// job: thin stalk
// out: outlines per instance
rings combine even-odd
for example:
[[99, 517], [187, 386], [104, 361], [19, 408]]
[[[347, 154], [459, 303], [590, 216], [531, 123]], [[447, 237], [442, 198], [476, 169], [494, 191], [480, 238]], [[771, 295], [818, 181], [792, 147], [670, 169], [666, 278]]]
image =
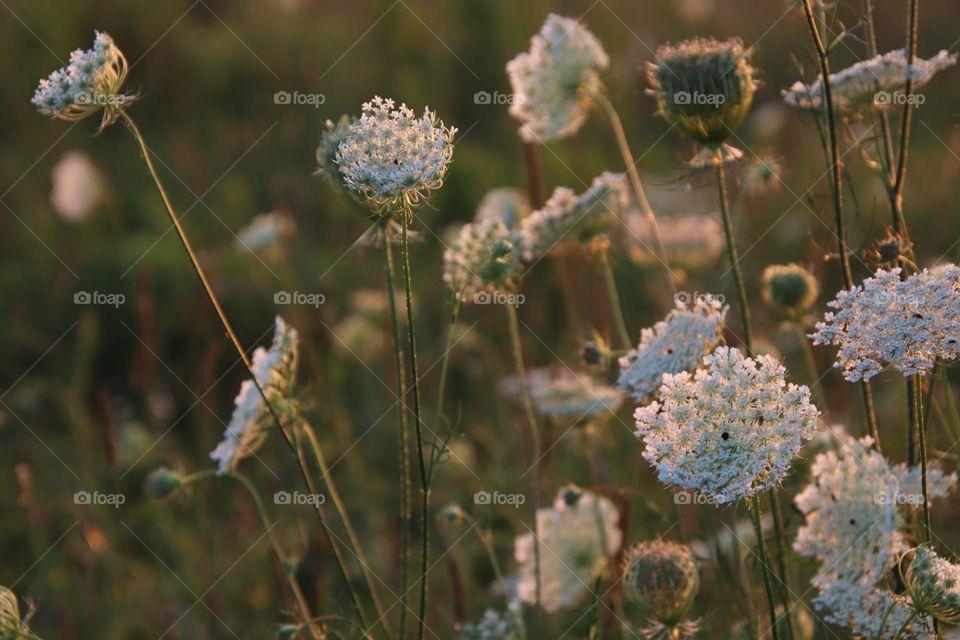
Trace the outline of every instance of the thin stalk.
[[676, 294], [676, 285], [655, 215], [647, 197], [619, 115], [613, 105], [602, 91], [597, 91], [590, 96], [602, 109], [609, 118], [616, 140], [624, 162], [631, 187], [652, 232], [654, 239], [655, 249], [664, 269], [664, 274], [671, 294]]
[[437, 420], [440, 420], [443, 414], [445, 394], [449, 365], [449, 356], [452, 346], [455, 329], [462, 303], [458, 295], [454, 303], [448, 328], [446, 343], [442, 360], [437, 402], [435, 414]]
[[430, 484], [424, 450], [423, 427], [421, 415], [421, 399], [415, 337], [415, 328], [412, 304], [412, 276], [409, 253], [408, 228], [413, 213], [408, 202], [402, 215], [401, 256], [404, 276], [405, 300], [412, 393], [413, 397], [416, 443], [421, 485], [421, 545], [420, 594], [418, 628], [418, 639], [423, 640], [425, 632], [426, 601], [428, 588], [429, 526]]
[[398, 447], [400, 483], [401, 557], [399, 635], [399, 640], [403, 640], [405, 636], [409, 567], [411, 552], [410, 543], [412, 524], [412, 482], [409, 452], [409, 426], [406, 405], [407, 384], [401, 330], [397, 312], [392, 239], [385, 233], [383, 241], [384, 265], [389, 303], [394, 355], [394, 362], [398, 401], [397, 407], [398, 433]]
[[[900, 135], [900, 145], [895, 177], [894, 188], [897, 209], [903, 219], [903, 195], [906, 177], [913, 109], [912, 100], [914, 81], [909, 72], [913, 65], [917, 53], [919, 6], [919, 0], [909, 0], [908, 9], [907, 62], [907, 71], [904, 88], [905, 100]], [[906, 232], [905, 226], [901, 231]]]
[[537, 515], [541, 506], [541, 466], [540, 462], [542, 443], [537, 420], [530, 393], [522, 351], [518, 320], [516, 308], [508, 303], [505, 307], [508, 318], [508, 326], [516, 373], [521, 385], [521, 398], [526, 417], [531, 433], [535, 471], [534, 498], [534, 518], [533, 522], [534, 538], [535, 603], [538, 608], [538, 616], [542, 593], [539, 530]]
[[914, 611], [911, 615], [901, 626], [895, 635], [893, 640], [899, 640], [902, 636], [911, 623], [915, 620], [918, 615], [918, 611]]
[[[753, 496], [750, 507], [757, 543], [767, 601], [773, 640], [780, 640], [772, 580], [772, 571], [770, 567], [762, 531], [760, 507], [760, 501], [758, 496]], [[785, 615], [789, 615], [789, 611], [785, 611]]]
[[778, 494], [772, 489], [768, 494], [772, 512], [776, 539], [778, 570], [781, 577], [780, 594], [787, 625], [788, 636], [791, 640], [795, 638], [791, 614], [790, 591], [788, 584], [787, 548], [784, 542], [786, 538], [782, 512]]
[[928, 482], [927, 455], [924, 412], [923, 407], [923, 395], [921, 391], [921, 377], [919, 373], [914, 376], [915, 398], [915, 419], [917, 426], [918, 439], [921, 468], [921, 486], [923, 497], [923, 520], [925, 541], [929, 543], [932, 539], [932, 532], [929, 507]]
[[829, 414], [826, 398], [820, 383], [820, 378], [811, 344], [801, 326], [795, 322], [791, 322], [791, 327], [795, 335], [801, 346], [804, 362], [810, 382], [810, 387], [820, 408], [825, 414]]
[[734, 279], [739, 302], [743, 334], [743, 342], [749, 357], [753, 354], [750, 316], [748, 300], [740, 268], [727, 192], [724, 165], [723, 161], [718, 151], [717, 156], [716, 174], [718, 191], [726, 241], [727, 253]]
[[621, 345], [624, 349], [628, 350], [632, 348], [630, 337], [626, 324], [617, 288], [610, 262], [607, 248], [600, 250], [600, 260], [607, 292], [609, 302]]

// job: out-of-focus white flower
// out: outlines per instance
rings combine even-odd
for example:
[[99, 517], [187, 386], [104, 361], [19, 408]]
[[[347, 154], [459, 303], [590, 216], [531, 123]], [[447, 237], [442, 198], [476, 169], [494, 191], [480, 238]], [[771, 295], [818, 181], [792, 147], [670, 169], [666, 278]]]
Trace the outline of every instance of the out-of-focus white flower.
[[[658, 216], [657, 222], [669, 265], [687, 269], [702, 269], [713, 265], [722, 253], [725, 245], [723, 231], [719, 221], [714, 216], [698, 214], [681, 214], [669, 216]], [[623, 234], [630, 258], [638, 265], [647, 266], [660, 264], [656, 252], [656, 239], [646, 216], [631, 212], [626, 219], [628, 232]]]
[[102, 202], [104, 193], [102, 175], [87, 155], [77, 151], [69, 151], [63, 155], [51, 171], [52, 189], [50, 196], [51, 203], [61, 218], [68, 222], [78, 222], [87, 218]]
[[93, 47], [85, 51], [78, 49], [71, 53], [68, 65], [51, 73], [47, 79], [41, 80], [31, 101], [44, 116], [70, 121], [81, 120], [101, 110], [105, 110], [101, 129], [116, 120], [119, 109], [133, 101], [135, 97], [119, 94], [126, 77], [128, 68], [126, 58], [107, 33], [96, 31]]
[[403, 103], [397, 110], [393, 100], [377, 96], [363, 105], [361, 118], [352, 123], [346, 136], [339, 144], [335, 157], [344, 185], [377, 212], [393, 211], [418, 204], [434, 190], [441, 186], [453, 153], [453, 139], [458, 129], [445, 126], [428, 107], [421, 118]]
[[809, 402], [810, 394], [808, 387], [785, 383], [785, 368], [773, 357], [762, 355], [750, 359], [737, 349], [720, 347], [704, 359], [705, 368], [698, 370], [694, 376], [687, 372], [665, 374], [659, 392], [660, 400], [636, 410], [637, 436], [645, 442], [644, 458], [658, 469], [658, 478], [666, 484], [699, 492], [720, 504], [736, 501], [776, 487], [787, 473], [802, 444], [814, 435], [820, 412]]
[[[617, 411], [623, 401], [623, 393], [617, 389], [601, 384], [593, 377], [585, 373], [575, 372], [565, 368], [540, 368], [527, 371], [527, 383], [531, 398], [537, 410], [545, 416], [558, 419], [570, 419], [581, 421], [602, 417], [607, 417]], [[501, 385], [501, 391], [507, 395], [517, 397], [522, 393], [520, 382], [514, 375], [505, 379]]]
[[859, 286], [838, 293], [836, 299], [827, 305], [836, 311], [826, 313], [823, 322], [816, 323], [817, 332], [810, 336], [816, 344], [832, 344], [840, 347], [835, 366], [843, 369], [843, 376], [850, 381], [868, 380], [888, 366], [893, 366], [905, 376], [929, 373], [938, 359], [953, 360], [960, 354], [960, 266], [944, 265], [935, 273], [925, 270], [901, 281], [899, 268], [878, 271]]
[[457, 238], [444, 252], [443, 280], [452, 293], [464, 301], [471, 301], [479, 293], [485, 291], [494, 292], [512, 290], [515, 279], [522, 269], [523, 237], [519, 231], [511, 229], [499, 219], [491, 218], [479, 222], [463, 225]]
[[660, 387], [664, 375], [693, 370], [712, 349], [719, 343], [728, 307], [712, 296], [699, 296], [691, 303], [678, 296], [674, 308], [664, 319], [653, 326], [642, 330], [639, 345], [619, 359], [620, 373], [618, 385], [629, 392], [636, 401], [644, 401]]
[[285, 238], [291, 237], [296, 232], [296, 224], [293, 218], [288, 212], [281, 210], [277, 210], [257, 215], [252, 221], [237, 234], [237, 242], [239, 246], [255, 251], [261, 251], [268, 248]]
[[955, 624], [960, 618], [960, 567], [939, 556], [935, 550], [926, 546], [921, 546], [907, 552], [900, 562], [901, 576], [914, 609], [921, 614], [931, 616], [949, 624]]
[[486, 609], [481, 619], [476, 623], [465, 625], [458, 630], [458, 640], [519, 640], [521, 636], [521, 623], [516, 612], [508, 610], [502, 614], [492, 609]]
[[[903, 464], [891, 466], [880, 453], [871, 448], [872, 438], [857, 439], [837, 434], [842, 440], [838, 450], [818, 454], [811, 468], [813, 482], [795, 498], [798, 508], [806, 517], [794, 543], [794, 551], [822, 562], [811, 583], [820, 591], [813, 601], [817, 608], [828, 612], [825, 621], [852, 629], [855, 634], [890, 639], [911, 614], [903, 601], [879, 586], [884, 576], [907, 548], [903, 531], [905, 521], [901, 512], [905, 505], [917, 505], [922, 498], [919, 469], [909, 469]], [[929, 470], [928, 475], [928, 494], [931, 498], [945, 495], [956, 481], [956, 475], [946, 476], [938, 470]], [[913, 628], [921, 637], [925, 626], [918, 621]], [[880, 628], [888, 610], [890, 614], [882, 632]]]
[[558, 186], [542, 208], [535, 211], [521, 221], [520, 227], [524, 240], [524, 259], [528, 262], [573, 243], [585, 242], [616, 227], [625, 213], [630, 203], [630, 191], [624, 174], [605, 172], [594, 179], [590, 187], [578, 197], [572, 189]]
[[531, 211], [528, 197], [521, 190], [509, 187], [490, 189], [484, 195], [476, 211], [475, 222], [481, 222], [491, 219], [498, 220], [510, 228], [515, 228], [519, 226], [520, 221], [529, 215]]
[[510, 114], [521, 122], [520, 136], [528, 142], [548, 142], [574, 135], [586, 120], [591, 105], [589, 94], [603, 89], [599, 74], [609, 66], [609, 59], [600, 42], [592, 33], [575, 20], [550, 13], [539, 33], [531, 38], [529, 51], [517, 55], [506, 66], [513, 92], [513, 101], [509, 109]]
[[[908, 73], [907, 57], [904, 49], [892, 51], [858, 63], [841, 71], [830, 74], [831, 93], [835, 107], [842, 111], [849, 112], [871, 108], [884, 108], [896, 104], [896, 93], [904, 91]], [[957, 63], [957, 55], [943, 50], [927, 61], [916, 57], [910, 71], [914, 91], [923, 88], [937, 73]], [[799, 81], [782, 93], [784, 101], [791, 106], [811, 110], [821, 110], [823, 103], [823, 83], [821, 76], [809, 86]]]
[[[612, 557], [622, 544], [622, 534], [618, 526], [618, 512], [613, 503], [605, 497], [582, 490], [567, 488], [559, 492], [552, 508], [540, 508], [536, 514], [539, 537], [541, 576], [541, 603], [547, 612], [553, 612], [576, 605], [610, 563]], [[533, 533], [520, 535], [515, 541], [515, 558], [521, 570], [517, 586], [519, 598], [524, 602], [533, 604], [536, 600], [534, 542]]]
[[[235, 409], [224, 433], [224, 438], [210, 454], [211, 459], [218, 463], [220, 475], [231, 472], [241, 460], [254, 454], [264, 441], [271, 416], [260, 392], [251, 379], [242, 381], [240, 391], [235, 400]], [[299, 356], [298, 345], [298, 332], [277, 315], [274, 341], [269, 349], [259, 347], [254, 351], [251, 368], [256, 379], [272, 405], [285, 399], [294, 387]]]

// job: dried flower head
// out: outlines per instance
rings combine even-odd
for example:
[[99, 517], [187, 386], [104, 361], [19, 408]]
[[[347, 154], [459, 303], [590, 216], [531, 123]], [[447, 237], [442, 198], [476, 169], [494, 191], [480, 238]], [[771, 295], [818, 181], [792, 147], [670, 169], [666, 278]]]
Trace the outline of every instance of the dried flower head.
[[25, 621], [21, 618], [19, 605], [16, 594], [11, 590], [5, 587], [0, 587], [0, 638], [13, 640], [20, 638], [26, 638], [33, 637]]
[[791, 317], [800, 317], [811, 309], [819, 293], [819, 286], [815, 277], [803, 267], [795, 263], [790, 263], [783, 265], [772, 265], [767, 267], [762, 274], [763, 292], [764, 299], [782, 313]]
[[633, 398], [639, 402], [644, 401], [660, 387], [664, 375], [693, 370], [712, 349], [719, 343], [728, 307], [712, 296], [698, 296], [691, 304], [686, 297], [677, 295], [674, 309], [664, 319], [650, 328], [643, 328], [638, 346], [619, 359], [620, 375], [618, 386], [628, 391]]
[[737, 349], [720, 347], [704, 359], [705, 367], [692, 376], [687, 372], [664, 375], [659, 393], [661, 401], [636, 409], [637, 436], [645, 442], [644, 458], [658, 469], [658, 478], [666, 484], [699, 492], [720, 504], [736, 501], [777, 486], [787, 473], [802, 444], [814, 436], [820, 413], [811, 403], [808, 387], [785, 383], [786, 369], [775, 359], [764, 354], [750, 359]]
[[[235, 408], [231, 419], [224, 432], [224, 438], [210, 454], [211, 459], [218, 462], [220, 475], [231, 472], [241, 460], [254, 454], [263, 443], [268, 432], [266, 428], [272, 417], [257, 387], [251, 379], [242, 381], [240, 391], [235, 400]], [[286, 401], [294, 388], [299, 357], [298, 342], [298, 332], [277, 315], [274, 339], [269, 350], [259, 347], [253, 352], [252, 371], [271, 404], [275, 406]]]
[[[884, 109], [900, 103], [907, 97], [903, 94], [908, 74], [906, 50], [901, 49], [892, 51], [858, 63], [830, 75], [831, 92], [835, 108], [848, 113], [869, 109]], [[822, 76], [809, 85], [798, 81], [787, 90], [782, 91], [784, 101], [789, 105], [803, 109], [818, 111], [823, 109], [823, 83]], [[938, 73], [956, 63], [957, 55], [943, 50], [929, 60], [915, 58], [909, 74], [913, 82], [913, 91], [922, 88]]]
[[480, 292], [511, 291], [522, 269], [523, 236], [519, 231], [511, 229], [498, 219], [489, 218], [483, 221], [464, 225], [457, 238], [444, 252], [443, 280], [452, 293], [461, 301], [473, 301]]
[[[377, 96], [363, 105], [361, 118], [351, 123], [345, 138], [339, 144], [334, 159], [344, 185], [376, 213], [394, 212], [418, 205], [435, 190], [441, 187], [453, 153], [453, 139], [458, 129], [446, 127], [428, 107], [420, 118], [403, 103], [396, 109], [394, 101]], [[339, 137], [338, 125], [330, 135]]]
[[868, 260], [879, 266], [897, 266], [901, 261], [909, 259], [913, 249], [912, 244], [908, 237], [896, 231], [892, 227], [886, 226], [884, 236], [871, 243], [871, 246], [867, 253]]
[[[609, 564], [611, 557], [621, 545], [622, 535], [618, 525], [619, 514], [613, 503], [605, 497], [584, 490], [572, 491], [560, 489], [552, 508], [540, 508], [536, 514], [540, 550], [542, 605], [548, 613], [575, 606]], [[532, 603], [536, 601], [535, 561], [533, 532], [516, 537], [514, 552], [520, 571], [517, 587], [518, 596], [523, 602]]]
[[868, 380], [888, 366], [893, 366], [905, 376], [929, 373], [938, 359], [952, 360], [960, 354], [960, 268], [950, 263], [933, 271], [925, 270], [904, 280], [900, 279], [900, 269], [878, 270], [875, 275], [852, 289], [839, 292], [835, 300], [827, 303], [834, 311], [826, 313], [823, 322], [816, 323], [817, 332], [810, 336], [816, 344], [832, 344], [840, 347], [835, 366], [843, 369], [845, 378], [850, 381]]
[[960, 619], [960, 567], [939, 556], [934, 549], [925, 546], [921, 546], [907, 552], [900, 560], [900, 575], [914, 609], [920, 614], [930, 616], [949, 624], [956, 624]]
[[699, 589], [699, 571], [690, 548], [685, 545], [667, 539], [656, 539], [637, 543], [625, 551], [623, 561], [623, 584], [626, 597], [638, 604], [646, 617], [654, 620], [668, 627], [673, 627], [682, 622], [689, 612]]
[[508, 187], [492, 189], [485, 193], [476, 211], [475, 222], [481, 222], [491, 219], [499, 220], [508, 227], [512, 229], [518, 227], [521, 220], [527, 217], [531, 211], [528, 197], [521, 190]]
[[[530, 395], [537, 410], [545, 416], [562, 420], [582, 421], [609, 416], [617, 411], [623, 401], [623, 393], [617, 389], [602, 384], [589, 374], [572, 371], [566, 368], [541, 368], [528, 371], [526, 380]], [[519, 381], [514, 375], [505, 379], [501, 385], [502, 392], [511, 397], [518, 397], [522, 391]]]
[[542, 208], [535, 211], [520, 222], [520, 229], [524, 238], [524, 260], [531, 262], [553, 251], [559, 251], [572, 244], [588, 242], [616, 227], [630, 205], [630, 191], [624, 174], [605, 172], [594, 179], [590, 187], [578, 197], [573, 190], [558, 186]]
[[[657, 221], [668, 263], [675, 267], [695, 270], [712, 266], [722, 253], [725, 245], [723, 231], [719, 221], [713, 215], [691, 214], [682, 214], [669, 216], [658, 216]], [[628, 216], [626, 220], [628, 233], [624, 234], [630, 258], [636, 263], [644, 266], [659, 265], [656, 250], [656, 240], [652, 229], [646, 216], [634, 213]]]
[[104, 113], [100, 128], [104, 128], [115, 121], [121, 109], [132, 102], [136, 97], [120, 93], [129, 68], [125, 57], [108, 33], [96, 31], [93, 47], [85, 51], [78, 49], [71, 53], [68, 65], [51, 73], [47, 79], [41, 80], [31, 101], [44, 116], [69, 121], [78, 121], [93, 115], [102, 109]]
[[600, 42], [592, 33], [575, 20], [550, 13], [539, 33], [531, 38], [529, 51], [517, 55], [506, 66], [513, 92], [513, 101], [509, 109], [510, 114], [521, 122], [520, 136], [528, 142], [548, 142], [574, 135], [586, 120], [591, 103], [589, 95], [603, 89], [599, 74], [609, 66], [609, 59]]
[[695, 141], [714, 147], [721, 145], [742, 122], [751, 107], [756, 86], [754, 70], [749, 61], [749, 51], [745, 50], [740, 39], [720, 40], [697, 38], [674, 45], [664, 45], [657, 49], [657, 62], [648, 64], [647, 75], [661, 115]]

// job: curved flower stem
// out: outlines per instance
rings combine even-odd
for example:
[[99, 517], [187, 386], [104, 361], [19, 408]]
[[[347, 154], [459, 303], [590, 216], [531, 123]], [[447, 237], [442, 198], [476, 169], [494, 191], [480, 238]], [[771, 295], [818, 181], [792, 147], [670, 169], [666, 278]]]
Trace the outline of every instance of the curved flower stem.
[[406, 407], [407, 384], [401, 331], [397, 311], [392, 240], [386, 232], [386, 227], [383, 240], [384, 264], [392, 330], [393, 334], [394, 362], [398, 398], [397, 415], [399, 430], [398, 439], [400, 482], [401, 558], [400, 606], [399, 623], [399, 640], [403, 640], [405, 634], [410, 555], [410, 534], [412, 527], [411, 490], [412, 482], [409, 452], [409, 426]]
[[412, 304], [412, 277], [409, 252], [408, 229], [412, 212], [409, 203], [405, 203], [405, 210], [401, 213], [402, 219], [401, 252], [405, 290], [405, 303], [407, 319], [408, 345], [410, 360], [416, 443], [421, 483], [421, 551], [419, 615], [418, 624], [418, 639], [423, 640], [425, 631], [426, 602], [428, 586], [430, 483], [424, 451], [423, 426], [421, 415], [421, 399], [415, 337], [415, 328]]
[[717, 152], [716, 176], [728, 256], [734, 278], [739, 304], [743, 334], [743, 340], [748, 356], [752, 357], [753, 353], [749, 304], [739, 263], [732, 220], [727, 192], [723, 158]]
[[622, 347], [627, 350], [632, 348], [630, 337], [627, 328], [616, 284], [610, 262], [607, 247], [600, 250], [600, 260], [609, 301], [617, 330]]
[[619, 116], [615, 108], [601, 90], [590, 94], [591, 99], [601, 107], [608, 117], [618, 144], [634, 194], [649, 225], [653, 235], [656, 253], [664, 269], [664, 274], [671, 294], [676, 294], [676, 284], [662, 239], [656, 217], [648, 200]]
[[[755, 495], [751, 500], [750, 509], [757, 541], [757, 547], [761, 564], [773, 640], [780, 640], [772, 580], [772, 571], [770, 567], [762, 531], [760, 499]], [[784, 614], [789, 617], [789, 609]]]
[[[149, 172], [159, 192], [165, 208], [172, 223], [211, 304], [214, 308], [223, 329], [244, 365], [287, 445], [297, 458], [301, 474], [309, 492], [316, 494], [299, 442], [288, 432], [253, 371], [250, 359], [239, 341], [216, 296], [176, 214], [153, 164], [150, 152], [140, 131], [132, 117], [122, 109], [118, 109], [118, 115], [139, 145]], [[368, 635], [364, 612], [360, 601], [352, 585], [338, 548], [333, 542], [332, 537], [319, 505], [315, 503], [314, 510], [334, 553], [341, 574], [350, 592], [352, 601], [364, 635]]]
[[443, 411], [447, 378], [449, 366], [449, 357], [453, 344], [454, 332], [462, 304], [459, 295], [454, 302], [450, 320], [444, 352], [442, 359], [439, 385], [435, 416], [435, 420], [440, 420], [443, 415]]
[[521, 386], [521, 399], [531, 434], [535, 472], [534, 491], [534, 519], [533, 523], [535, 592], [535, 603], [538, 608], [538, 614], [542, 598], [541, 571], [541, 561], [538, 519], [537, 515], [541, 506], [541, 450], [542, 446], [539, 428], [530, 393], [523, 356], [516, 308], [510, 304], [504, 305], [507, 313], [509, 330], [516, 374]]
[[[912, 105], [912, 97], [914, 82], [910, 72], [917, 54], [919, 6], [919, 0], [909, 0], [908, 9], [907, 66], [904, 90], [905, 100], [900, 135], [900, 145], [894, 184], [894, 193], [896, 209], [900, 220], [904, 220], [903, 211], [903, 193], [905, 186], [913, 110]], [[901, 229], [902, 234], [908, 232], [904, 224]]]

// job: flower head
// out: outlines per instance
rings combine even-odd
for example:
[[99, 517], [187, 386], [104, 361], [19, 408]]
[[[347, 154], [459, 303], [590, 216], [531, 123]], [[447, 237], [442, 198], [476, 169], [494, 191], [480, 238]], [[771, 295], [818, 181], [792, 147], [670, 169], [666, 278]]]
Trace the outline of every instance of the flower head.
[[529, 51], [519, 54], [508, 63], [506, 69], [510, 79], [514, 100], [510, 107], [510, 114], [521, 122], [520, 136], [528, 142], [548, 142], [574, 135], [586, 120], [590, 105], [589, 94], [603, 89], [599, 74], [609, 66], [609, 59], [600, 42], [592, 33], [575, 20], [550, 13], [539, 33], [531, 38]]
[[336, 125], [329, 135], [337, 137], [346, 134], [338, 146], [334, 159], [344, 185], [362, 201], [378, 213], [393, 212], [417, 205], [442, 185], [453, 151], [453, 139], [458, 129], [445, 126], [428, 107], [420, 118], [403, 103], [396, 109], [394, 100], [377, 97], [362, 105], [362, 116], [350, 125], [346, 133]]
[[144, 484], [145, 492], [150, 498], [157, 499], [163, 499], [171, 495], [183, 486], [183, 479], [180, 474], [166, 467], [160, 467], [150, 472], [147, 476]]
[[742, 499], [777, 486], [787, 473], [802, 444], [814, 436], [820, 412], [809, 402], [810, 394], [808, 387], [785, 383], [785, 368], [772, 357], [763, 355], [750, 359], [734, 348], [720, 347], [704, 359], [705, 367], [692, 376], [688, 372], [665, 374], [659, 393], [661, 401], [636, 409], [637, 436], [645, 441], [644, 458], [658, 469], [658, 477], [664, 483], [699, 492], [722, 504]]
[[749, 61], [749, 53], [738, 38], [722, 41], [698, 38], [671, 45], [660, 46], [656, 54], [657, 62], [648, 64], [648, 78], [660, 112], [670, 123], [679, 127], [687, 136], [700, 143], [713, 146], [722, 144], [745, 118], [751, 107], [756, 86], [753, 68]]
[[692, 304], [679, 295], [674, 308], [666, 317], [651, 328], [643, 329], [638, 347], [619, 359], [620, 371], [619, 386], [628, 391], [635, 400], [644, 401], [660, 387], [664, 375], [693, 370], [699, 365], [705, 355], [719, 343], [728, 307], [715, 298], [699, 296]]
[[497, 219], [511, 229], [519, 226], [519, 222], [530, 214], [530, 206], [528, 197], [520, 190], [508, 187], [492, 189], [485, 193], [476, 211], [475, 222], [482, 222], [489, 219]]
[[[534, 405], [539, 412], [545, 416], [562, 420], [569, 419], [580, 421], [609, 416], [617, 411], [623, 400], [623, 393], [617, 389], [598, 383], [592, 376], [567, 369], [539, 368], [528, 372], [526, 382]], [[517, 396], [521, 393], [520, 382], [516, 377], [510, 377], [500, 386], [507, 395]]]
[[683, 621], [692, 606], [699, 589], [699, 571], [690, 548], [685, 545], [665, 539], [638, 542], [625, 551], [623, 561], [624, 595], [639, 605], [647, 617], [668, 626], [674, 626]]
[[21, 617], [19, 605], [16, 594], [11, 590], [5, 587], [0, 587], [0, 638], [13, 640], [13, 639], [29, 637], [30, 631], [25, 622]]
[[[907, 56], [904, 49], [889, 52], [861, 62], [835, 73], [830, 74], [830, 88], [835, 107], [843, 112], [855, 112], [859, 110], [875, 108], [880, 109], [896, 104], [905, 87], [908, 74]], [[821, 76], [808, 85], [798, 81], [782, 94], [785, 102], [789, 105], [803, 109], [818, 111], [822, 108], [825, 93]], [[913, 90], [922, 89], [937, 73], [957, 63], [957, 55], [943, 50], [928, 61], [917, 57], [909, 71]]]
[[[267, 434], [266, 428], [271, 415], [257, 386], [251, 379], [242, 381], [240, 391], [235, 400], [235, 408], [231, 419], [224, 432], [224, 438], [210, 454], [211, 459], [218, 462], [220, 475], [232, 471], [241, 460], [254, 454], [263, 443]], [[298, 332], [277, 315], [274, 341], [269, 349], [259, 347], [254, 351], [251, 368], [258, 383], [272, 405], [286, 400], [294, 387], [299, 356], [298, 343]]]
[[630, 191], [624, 174], [605, 172], [594, 179], [590, 187], [582, 194], [576, 195], [574, 191], [565, 187], [557, 187], [542, 208], [535, 211], [520, 222], [520, 229], [524, 238], [524, 259], [529, 262], [577, 242], [587, 242], [615, 227], [623, 217], [630, 203]]
[[500, 613], [492, 609], [486, 609], [482, 617], [478, 622], [462, 626], [458, 631], [458, 640], [518, 640], [522, 637], [521, 632], [522, 628], [518, 613], [510, 610]]
[[115, 121], [121, 108], [133, 101], [134, 97], [120, 93], [128, 71], [127, 61], [110, 36], [104, 32], [96, 31], [93, 47], [85, 51], [78, 49], [71, 53], [68, 65], [51, 73], [47, 79], [41, 80], [31, 101], [43, 115], [68, 121], [77, 121], [90, 116], [104, 108], [104, 114], [101, 129]]
[[69, 151], [62, 156], [51, 172], [52, 184], [50, 199], [54, 208], [63, 220], [73, 223], [86, 219], [103, 201], [104, 193], [103, 179], [100, 172], [86, 154], [78, 151]]
[[324, 177], [333, 185], [346, 189], [337, 160], [338, 152], [341, 144], [351, 136], [351, 128], [356, 120], [347, 115], [342, 115], [336, 122], [328, 119], [325, 123], [325, 128], [321, 134], [318, 146], [316, 150], [317, 169], [316, 173]]
[[922, 614], [931, 616], [945, 623], [954, 624], [960, 621], [960, 567], [939, 556], [934, 549], [925, 546], [921, 546], [906, 552], [900, 562], [900, 573], [906, 592], [910, 598], [916, 611]]
[[888, 366], [893, 366], [905, 376], [928, 373], [934, 366], [937, 359], [952, 360], [960, 354], [960, 267], [950, 264], [933, 271], [925, 270], [904, 280], [900, 280], [901, 269], [879, 270], [859, 286], [838, 293], [835, 300], [827, 303], [834, 311], [826, 313], [823, 321], [816, 324], [816, 333], [810, 335], [815, 344], [832, 344], [840, 347], [835, 366], [843, 369], [845, 378], [850, 381], [868, 380]]
[[[723, 231], [719, 221], [713, 215], [691, 214], [682, 214], [669, 216], [658, 216], [657, 221], [668, 263], [672, 266], [690, 269], [700, 269], [708, 267], [715, 263], [723, 251], [724, 245]], [[629, 233], [624, 234], [630, 258], [639, 265], [647, 266], [660, 264], [655, 250], [656, 239], [648, 219], [643, 215], [634, 213], [628, 216], [626, 222]]]
[[783, 313], [792, 317], [802, 316], [810, 310], [819, 292], [819, 286], [815, 277], [808, 270], [797, 264], [792, 263], [783, 265], [770, 265], [764, 271], [762, 277], [764, 299]]
[[269, 249], [281, 240], [293, 236], [296, 230], [296, 224], [294, 219], [286, 210], [276, 210], [265, 213], [261, 213], [254, 217], [249, 224], [237, 233], [236, 243], [240, 247], [254, 251], [263, 251]]
[[472, 300], [479, 293], [511, 290], [517, 277], [522, 269], [522, 250], [523, 236], [499, 220], [491, 218], [483, 221], [464, 225], [455, 241], [444, 252], [443, 280], [453, 294], [463, 301]]
[[[605, 497], [584, 490], [572, 491], [563, 488], [558, 494], [552, 508], [540, 508], [536, 514], [539, 537], [541, 573], [541, 602], [547, 613], [574, 606], [588, 590], [594, 581], [609, 565], [610, 559], [620, 546], [622, 537], [618, 524], [619, 515], [613, 503]], [[536, 602], [535, 558], [533, 533], [520, 535], [515, 541], [515, 559], [521, 568], [517, 587], [519, 598], [526, 603]]]

